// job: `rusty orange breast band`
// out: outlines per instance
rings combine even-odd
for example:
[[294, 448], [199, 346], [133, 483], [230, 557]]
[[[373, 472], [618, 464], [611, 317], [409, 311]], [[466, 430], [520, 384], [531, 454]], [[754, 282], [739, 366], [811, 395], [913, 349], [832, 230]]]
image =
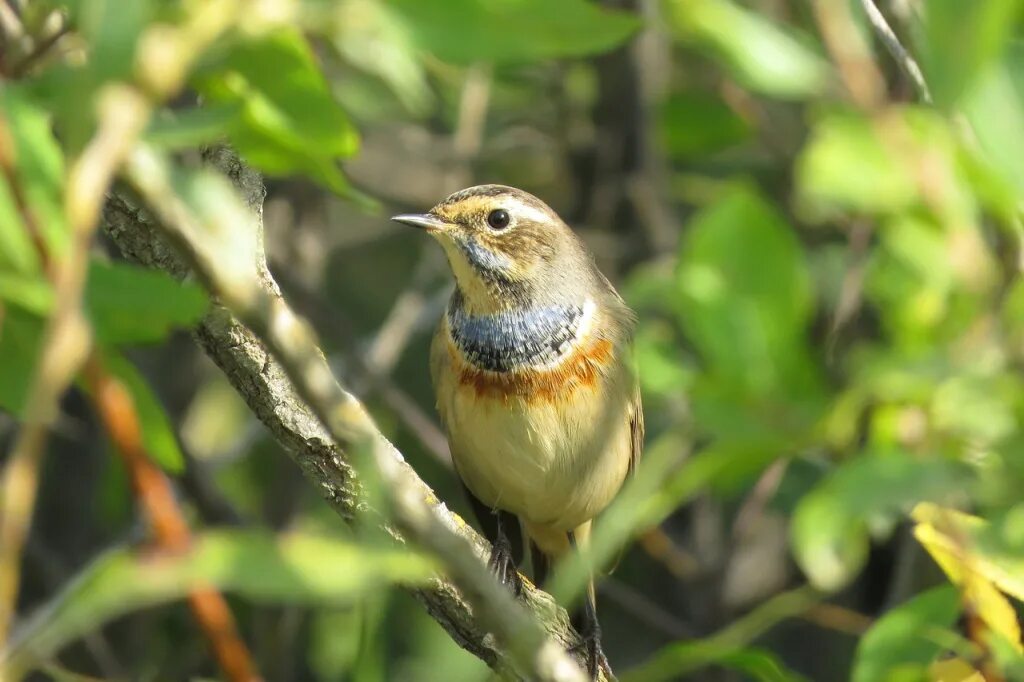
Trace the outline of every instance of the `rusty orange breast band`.
[[505, 400], [515, 397], [530, 401], [537, 400], [556, 401], [569, 398], [579, 389], [594, 387], [613, 358], [614, 350], [612, 341], [602, 338], [596, 338], [592, 341], [584, 342], [555, 365], [541, 368], [521, 367], [511, 371], [497, 372], [480, 368], [467, 361], [457, 347], [449, 340], [448, 349], [459, 386], [474, 390], [478, 397]]

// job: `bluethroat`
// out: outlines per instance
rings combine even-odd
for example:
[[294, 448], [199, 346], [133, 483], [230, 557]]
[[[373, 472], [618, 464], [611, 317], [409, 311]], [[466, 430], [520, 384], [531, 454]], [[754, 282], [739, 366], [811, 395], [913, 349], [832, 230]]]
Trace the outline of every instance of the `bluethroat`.
[[[398, 215], [393, 220], [424, 229], [441, 243], [457, 283], [431, 344], [430, 365], [439, 413], [449, 441], [454, 466], [493, 549], [489, 564], [501, 581], [518, 593], [522, 581], [517, 569], [523, 554], [522, 530], [528, 538], [535, 583], [542, 585], [553, 559], [588, 541], [592, 520], [609, 505], [638, 461], [644, 436], [641, 401], [631, 355], [634, 315], [598, 268], [584, 244], [550, 207], [530, 194], [504, 185], [482, 185], [456, 192], [424, 214]], [[591, 676], [608, 663], [602, 653], [592, 579], [575, 620], [583, 638]]]

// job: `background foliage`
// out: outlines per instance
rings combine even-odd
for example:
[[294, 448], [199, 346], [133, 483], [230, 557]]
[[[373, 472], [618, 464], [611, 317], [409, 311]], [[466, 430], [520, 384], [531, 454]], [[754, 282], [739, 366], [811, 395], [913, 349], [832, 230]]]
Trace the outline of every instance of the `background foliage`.
[[[417, 471], [456, 509], [464, 510], [434, 415], [426, 361], [430, 334], [451, 285], [439, 248], [385, 220], [394, 211], [424, 210], [451, 191], [484, 181], [515, 185], [543, 197], [580, 233], [640, 317], [637, 346], [645, 403], [651, 488], [605, 536], [636, 540], [599, 595], [607, 653], [623, 679], [798, 680], [1024, 679], [1018, 612], [1024, 595], [1024, 284], [1020, 278], [1024, 168], [1024, 18], [1019, 0], [894, 0], [879, 7], [924, 74], [918, 85], [889, 53], [861, 2], [740, 0], [378, 0], [210, 2], [0, 0], [0, 441], [7, 459], [26, 412], [47, 320], [61, 304], [47, 270], [77, 248], [73, 184], [113, 83], [132, 82], [152, 97], [152, 114], [140, 139], [193, 168], [199, 147], [226, 139], [267, 177], [267, 253], [288, 300], [315, 321], [338, 373], [355, 388]], [[121, 463], [111, 452], [81, 379], [64, 395], [42, 466], [40, 494], [22, 556], [14, 636], [29, 637], [40, 676], [183, 680], [217, 673], [214, 662], [179, 598], [196, 578], [227, 590], [242, 636], [266, 680], [482, 680], [487, 668], [455, 645], [397, 583], [422, 582], [433, 568], [428, 558], [359, 536], [336, 519], [184, 331], [208, 308], [201, 287], [127, 265], [102, 237], [92, 244], [83, 307], [105, 364], [136, 400], [146, 451], [171, 477], [201, 549], [189, 559], [152, 564], [132, 549], [148, 535]]]

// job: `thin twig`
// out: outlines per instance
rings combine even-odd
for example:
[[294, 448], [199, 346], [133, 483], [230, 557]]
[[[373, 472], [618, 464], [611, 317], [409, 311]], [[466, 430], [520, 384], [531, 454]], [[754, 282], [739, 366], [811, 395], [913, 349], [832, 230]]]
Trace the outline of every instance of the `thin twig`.
[[70, 24], [64, 18], [61, 25], [53, 32], [48, 36], [35, 44], [29, 53], [11, 67], [11, 78], [17, 78], [25, 74], [39, 60], [46, 56], [54, 45], [63, 37], [69, 33], [71, 29]]
[[700, 572], [700, 563], [692, 554], [677, 545], [667, 533], [659, 526], [655, 526], [642, 534], [639, 539], [639, 544], [650, 557], [660, 563], [675, 577], [680, 580], [691, 580]]
[[869, 21], [876, 34], [901, 69], [914, 84], [922, 100], [927, 103], [932, 104], [932, 96], [919, 66], [908, 50], [905, 49], [879, 9], [872, 0], [860, 0]]
[[[128, 470], [136, 499], [146, 509], [157, 545], [162, 549], [174, 552], [186, 551], [190, 544], [190, 532], [167, 478], [145, 451], [141, 435], [141, 426], [132, 396], [122, 383], [108, 372], [97, 354], [93, 353], [85, 366], [85, 374], [93, 401], [105, 429]], [[255, 670], [251, 656], [238, 634], [231, 612], [223, 596], [213, 588], [200, 588], [190, 592], [188, 600], [194, 616], [202, 629], [226, 678], [234, 682], [255, 682], [261, 679]]]
[[579, 666], [493, 578], [465, 536], [452, 527], [453, 515], [446, 511], [442, 515], [435, 497], [378, 429], [361, 404], [338, 384], [323, 358], [312, 330], [277, 296], [268, 290], [257, 273], [262, 254], [251, 250], [246, 253], [232, 252], [230, 261], [224, 260], [226, 242], [258, 249], [254, 241], [254, 220], [237, 206], [218, 205], [217, 216], [197, 214], [179, 197], [167, 163], [153, 151], [139, 146], [126, 168], [126, 179], [155, 212], [163, 230], [203, 282], [255, 332], [278, 361], [300, 397], [327, 430], [331, 439], [350, 452], [368, 451], [389, 494], [393, 515], [402, 533], [436, 555], [473, 608], [476, 618], [503, 644], [508, 664], [523, 677], [542, 680], [583, 680]]
[[862, 109], [872, 111], [883, 101], [885, 93], [884, 81], [873, 60], [871, 52], [856, 25], [847, 3], [833, 0], [814, 0], [812, 6], [825, 46], [836, 65], [843, 82], [853, 102]]
[[58, 402], [86, 356], [91, 343], [89, 328], [80, 307], [92, 237], [98, 222], [99, 212], [109, 182], [136, 135], [142, 130], [148, 115], [148, 105], [133, 91], [122, 86], [109, 86], [100, 93], [100, 122], [96, 134], [69, 170], [65, 198], [65, 211], [70, 233], [70, 246], [62, 259], [53, 259], [52, 270], [55, 307], [47, 325], [36, 374], [26, 403], [25, 421], [2, 473], [0, 495], [3, 505], [0, 515], [0, 643], [5, 641], [14, 614], [20, 579], [19, 570], [21, 553], [30, 525], [38, 488], [39, 467], [46, 441], [47, 429], [58, 409]]

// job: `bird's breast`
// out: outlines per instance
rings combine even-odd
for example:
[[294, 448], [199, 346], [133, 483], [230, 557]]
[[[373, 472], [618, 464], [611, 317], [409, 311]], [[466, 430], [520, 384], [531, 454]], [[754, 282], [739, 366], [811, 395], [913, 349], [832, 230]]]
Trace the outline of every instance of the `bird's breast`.
[[554, 401], [569, 397], [581, 388], [594, 386], [613, 360], [615, 350], [612, 342], [596, 333], [596, 306], [590, 300], [578, 305], [547, 306], [472, 317], [464, 313], [455, 301], [447, 313], [444, 326], [452, 368], [462, 389], [470, 389], [480, 398]]

